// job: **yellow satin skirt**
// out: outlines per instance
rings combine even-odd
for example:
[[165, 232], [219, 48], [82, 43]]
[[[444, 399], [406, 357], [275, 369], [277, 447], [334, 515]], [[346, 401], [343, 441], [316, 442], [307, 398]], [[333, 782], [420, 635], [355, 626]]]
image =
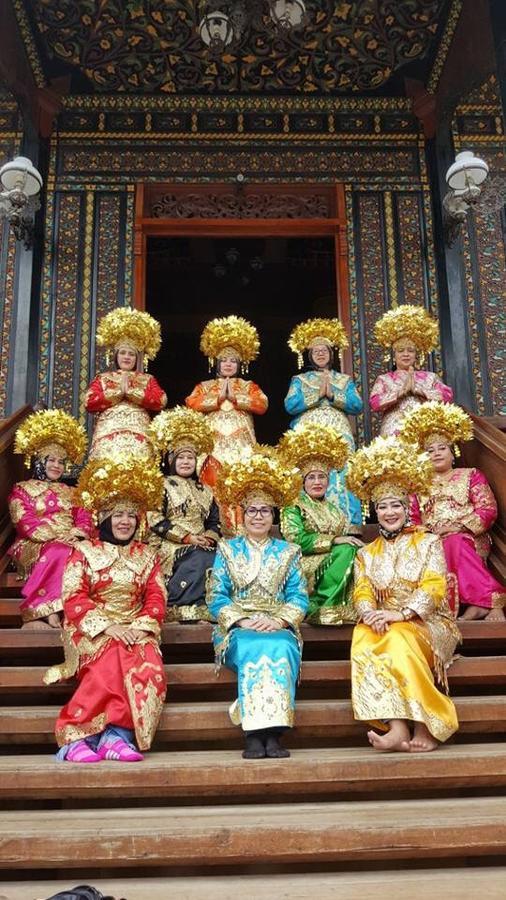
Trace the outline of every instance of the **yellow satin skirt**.
[[436, 687], [433, 672], [433, 653], [424, 633], [424, 625], [407, 622], [391, 623], [389, 630], [384, 635], [377, 635], [368, 625], [360, 624], [354, 628], [351, 650], [352, 705], [355, 719], [368, 722], [386, 731], [385, 722], [394, 719], [404, 719], [424, 723], [433, 737], [442, 742], [447, 740], [459, 727], [455, 706], [450, 698]]

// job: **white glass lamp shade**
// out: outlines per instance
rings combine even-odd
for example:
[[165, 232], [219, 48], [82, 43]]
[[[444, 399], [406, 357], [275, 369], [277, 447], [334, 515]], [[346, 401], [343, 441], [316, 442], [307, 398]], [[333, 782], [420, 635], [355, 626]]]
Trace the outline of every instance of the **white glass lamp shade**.
[[18, 157], [13, 160], [5, 164], [0, 170], [0, 182], [4, 191], [11, 191], [15, 189], [19, 189], [28, 197], [35, 196], [40, 193], [43, 183], [41, 175], [28, 158], [22, 157]]
[[270, 0], [270, 16], [275, 24], [287, 30], [300, 26], [303, 22], [306, 12], [304, 0]]
[[233, 36], [233, 30], [228, 16], [224, 13], [220, 11], [207, 13], [202, 19], [199, 26], [199, 34], [203, 42], [208, 46], [220, 46], [224, 48], [232, 42]]
[[475, 156], [472, 151], [462, 151], [456, 155], [455, 161], [449, 168], [446, 174], [446, 181], [449, 187], [455, 191], [462, 191], [468, 189], [470, 185], [479, 186], [487, 177], [489, 170], [487, 163], [483, 160]]

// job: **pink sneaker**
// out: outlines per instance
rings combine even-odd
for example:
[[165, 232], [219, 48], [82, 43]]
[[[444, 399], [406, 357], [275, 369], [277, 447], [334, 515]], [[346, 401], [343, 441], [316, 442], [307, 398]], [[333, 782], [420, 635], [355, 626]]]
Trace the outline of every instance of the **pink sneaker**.
[[77, 763], [94, 763], [99, 762], [103, 759], [101, 755], [91, 749], [84, 739], [78, 741], [69, 749], [64, 760]]
[[99, 749], [98, 753], [101, 759], [122, 761], [127, 762], [131, 762], [142, 761], [144, 758], [142, 754], [135, 750], [119, 737], [112, 743], [106, 743]]

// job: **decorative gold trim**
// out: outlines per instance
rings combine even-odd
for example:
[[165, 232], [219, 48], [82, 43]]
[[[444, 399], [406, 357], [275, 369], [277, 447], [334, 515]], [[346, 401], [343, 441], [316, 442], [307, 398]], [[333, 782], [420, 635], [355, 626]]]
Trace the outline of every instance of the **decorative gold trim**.
[[79, 419], [84, 426], [86, 419], [85, 403], [89, 377], [88, 366], [90, 352], [91, 330], [92, 280], [95, 193], [93, 186], [87, 185], [86, 190], [85, 213], [84, 248], [82, 287], [82, 314], [81, 337], [81, 356], [79, 394]]
[[204, 140], [213, 142], [234, 141], [242, 142], [246, 146], [252, 143], [282, 141], [290, 144], [294, 142], [305, 143], [338, 142], [343, 141], [355, 143], [363, 141], [384, 144], [386, 140], [393, 143], [403, 142], [408, 143], [414, 143], [418, 141], [419, 136], [418, 132], [404, 133], [380, 133], [376, 134], [327, 132], [303, 133], [297, 132], [257, 133], [231, 132], [222, 133], [201, 131], [196, 133], [192, 131], [175, 133], [167, 132], [140, 132], [130, 133], [119, 131], [101, 132], [70, 132], [60, 131], [60, 139], [86, 140], [112, 140], [117, 141], [123, 137], [127, 142], [135, 139], [150, 142], [163, 140], [168, 142]]
[[384, 191], [385, 230], [389, 290], [391, 305], [392, 309], [398, 306], [398, 289], [396, 263], [395, 248], [395, 239], [393, 221], [393, 208], [392, 193], [389, 191]]
[[430, 93], [435, 93], [437, 89], [438, 85], [459, 20], [463, 7], [463, 0], [453, 0], [435, 59], [434, 64], [427, 83], [427, 88]]
[[106, 111], [121, 109], [128, 110], [137, 109], [151, 112], [156, 111], [218, 112], [231, 111], [238, 112], [259, 111], [284, 113], [291, 112], [312, 112], [317, 111], [330, 113], [343, 112], [369, 111], [373, 113], [384, 112], [412, 112], [412, 101], [404, 98], [382, 97], [293, 97], [288, 96], [270, 97], [253, 97], [245, 95], [223, 96], [173, 96], [114, 94], [70, 95], [62, 98], [62, 108], [67, 109]]
[[41, 62], [33, 36], [31, 28], [22, 0], [12, 0], [12, 5], [16, 18], [26, 53], [37, 87], [42, 88], [46, 86], [46, 81]]

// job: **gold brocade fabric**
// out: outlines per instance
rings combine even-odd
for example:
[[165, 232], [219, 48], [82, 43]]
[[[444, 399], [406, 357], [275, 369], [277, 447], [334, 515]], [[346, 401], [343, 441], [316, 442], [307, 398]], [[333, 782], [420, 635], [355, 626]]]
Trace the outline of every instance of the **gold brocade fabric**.
[[[148, 544], [157, 551], [162, 565], [162, 570], [165, 576], [171, 576], [177, 552], [187, 550], [189, 545], [181, 543], [187, 534], [200, 535], [205, 533], [205, 522], [209, 516], [213, 500], [212, 491], [206, 485], [199, 486], [193, 479], [172, 475], [164, 478], [166, 506], [162, 512], [148, 512], [147, 518], [149, 527], [153, 528], [165, 518], [172, 524], [163, 537], [151, 532]], [[216, 532], [208, 533], [217, 541], [219, 536]]]
[[[463, 526], [473, 534], [476, 549], [480, 556], [487, 557], [490, 547], [490, 539], [484, 531], [483, 520], [475, 513], [475, 507], [472, 501], [470, 487], [471, 479], [475, 470], [471, 468], [461, 468], [452, 471], [450, 478], [443, 478], [435, 475], [431, 486], [430, 495], [418, 497], [424, 526], [431, 531], [443, 524], [453, 523], [459, 527]], [[474, 499], [479, 501], [479, 507], [495, 516], [497, 508], [491, 489], [488, 485], [479, 485], [477, 489], [479, 495]]]
[[292, 728], [294, 723], [295, 710], [291, 692], [289, 687], [293, 679], [290, 663], [286, 657], [274, 660], [263, 654], [259, 660], [246, 662], [240, 676], [245, 688], [242, 693], [242, 709], [238, 699], [228, 709], [232, 724], [241, 725], [244, 731], [253, 731], [274, 726]]
[[351, 651], [352, 689], [352, 702], [355, 719], [368, 722], [384, 730], [384, 723], [394, 719], [402, 719], [425, 724], [431, 734], [439, 741], [446, 741], [459, 727], [455, 707], [450, 698], [437, 689], [432, 672], [433, 664], [433, 654], [428, 642], [421, 639], [419, 626], [413, 622], [395, 622], [383, 635], [377, 635], [369, 626], [357, 625], [354, 630]]
[[[74, 488], [59, 482], [52, 482], [30, 479], [16, 485], [13, 498], [8, 505], [12, 522], [15, 527], [22, 521], [26, 511], [23, 495], [25, 495], [30, 506], [40, 518], [40, 525], [31, 530], [30, 537], [17, 537], [10, 551], [20, 577], [27, 577], [38, 560], [44, 544], [50, 541], [58, 541], [68, 542], [70, 532], [75, 528], [73, 513]], [[54, 503], [58, 503], [58, 511], [53, 509]], [[52, 500], [52, 495], [56, 496], [56, 501]]]
[[219, 410], [208, 413], [208, 420], [213, 430], [215, 437], [215, 442], [212, 455], [221, 463], [234, 463], [248, 457], [255, 442], [255, 434], [252, 414], [236, 409], [229, 400], [225, 400]]
[[382, 608], [400, 610], [409, 607], [420, 619], [413, 626], [418, 629], [421, 640], [429, 643], [435, 658], [436, 676], [445, 684], [445, 669], [451, 662], [455, 648], [461, 637], [459, 630], [451, 614], [446, 597], [446, 566], [442, 544], [438, 536], [427, 533], [422, 529], [407, 529], [391, 542], [381, 536], [358, 552], [355, 562], [355, 582], [353, 600], [359, 616], [368, 608]]
[[[409, 394], [398, 401], [395, 407], [385, 412], [381, 420], [380, 435], [384, 437], [397, 435], [400, 430], [402, 422], [407, 415], [409, 413], [420, 405], [423, 400], [413, 394]], [[397, 397], [397, 390], [394, 395]]]
[[125, 400], [102, 412], [98, 415], [89, 456], [90, 459], [110, 456], [111, 452], [132, 455], [138, 458], [149, 459], [153, 456], [152, 446], [147, 437], [148, 429], [151, 421], [149, 413], [145, 409]]
[[347, 533], [349, 523], [345, 515], [334, 503], [327, 501], [318, 501], [312, 500], [303, 490], [298, 499], [297, 504], [301, 510], [304, 521], [308, 531], [313, 532], [317, 532], [322, 535], [341, 536]]

